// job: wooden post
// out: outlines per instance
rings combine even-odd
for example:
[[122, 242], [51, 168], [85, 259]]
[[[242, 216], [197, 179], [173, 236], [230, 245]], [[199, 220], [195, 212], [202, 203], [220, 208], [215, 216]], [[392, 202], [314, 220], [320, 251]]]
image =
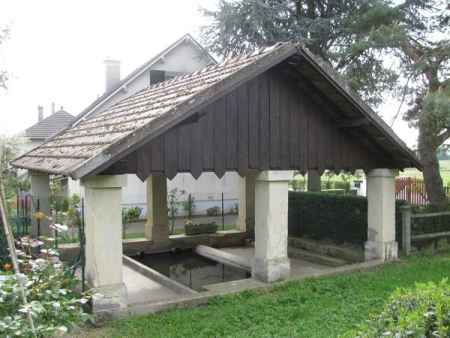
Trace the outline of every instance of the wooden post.
[[402, 216], [402, 252], [406, 255], [410, 255], [411, 243], [411, 207], [409, 206], [403, 206], [402, 208], [401, 206]]

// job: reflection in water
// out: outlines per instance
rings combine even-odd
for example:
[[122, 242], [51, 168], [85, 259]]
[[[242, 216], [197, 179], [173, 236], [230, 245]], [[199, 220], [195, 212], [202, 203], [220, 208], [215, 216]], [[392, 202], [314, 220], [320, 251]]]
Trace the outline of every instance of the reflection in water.
[[169, 254], [148, 255], [139, 260], [139, 262], [196, 291], [202, 291], [202, 287], [205, 285], [220, 283], [248, 278], [252, 276], [249, 271], [225, 265], [199, 255], [194, 252], [183, 252], [178, 254]]

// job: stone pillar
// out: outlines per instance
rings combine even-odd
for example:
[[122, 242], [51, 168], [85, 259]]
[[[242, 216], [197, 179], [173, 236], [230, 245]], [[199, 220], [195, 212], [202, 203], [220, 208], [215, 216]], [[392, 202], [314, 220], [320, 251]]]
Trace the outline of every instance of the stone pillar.
[[[49, 174], [42, 172], [33, 171], [29, 171], [31, 179], [31, 194], [33, 198], [33, 202], [31, 205], [31, 213], [34, 214], [37, 210], [38, 205], [37, 204], [39, 199], [39, 211], [40, 211], [49, 216], [51, 216], [50, 200], [50, 183]], [[47, 220], [43, 219], [39, 221], [40, 226], [40, 230], [38, 235], [38, 220], [34, 217], [32, 217], [32, 234], [36, 236], [40, 235], [48, 237], [52, 237], [52, 231]]]
[[293, 171], [264, 171], [257, 175], [255, 183], [255, 257], [252, 262], [252, 277], [263, 281], [267, 283], [288, 279], [290, 274], [290, 262], [287, 256], [287, 247], [288, 225], [287, 221], [288, 213], [288, 183], [293, 177]]
[[127, 180], [126, 175], [108, 176], [97, 176], [81, 184], [85, 187], [85, 212], [86, 260], [86, 277], [88, 285], [101, 295], [92, 300], [92, 311], [95, 313], [127, 307], [127, 290], [123, 280], [122, 255], [122, 188], [126, 186]]
[[237, 230], [245, 231], [248, 237], [254, 237], [255, 217], [255, 178], [258, 173], [256, 172], [249, 172], [246, 177], [239, 179], [239, 194], [238, 213], [238, 217], [236, 223]]
[[395, 240], [395, 177], [399, 174], [398, 170], [388, 169], [375, 169], [370, 171], [367, 177], [368, 216], [368, 240], [365, 244], [365, 261], [376, 260], [388, 261], [398, 258], [398, 244]]
[[167, 216], [168, 212], [167, 207], [167, 177], [162, 173], [152, 173], [146, 181], [147, 185], [147, 223], [145, 229], [145, 237], [153, 242], [153, 247], [161, 247], [169, 244], [169, 235], [168, 220]]
[[312, 192], [320, 192], [321, 190], [321, 177], [318, 172], [319, 171], [315, 170], [311, 169], [312, 170], [308, 170], [308, 174], [307, 176], [308, 182], [307, 191]]

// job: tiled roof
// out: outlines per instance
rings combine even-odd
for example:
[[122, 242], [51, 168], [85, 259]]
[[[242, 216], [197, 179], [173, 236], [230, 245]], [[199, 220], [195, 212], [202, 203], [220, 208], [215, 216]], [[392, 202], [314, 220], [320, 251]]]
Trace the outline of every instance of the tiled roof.
[[73, 172], [103, 152], [101, 163], [116, 152], [111, 149], [120, 144], [126, 138], [136, 138], [136, 142], [161, 126], [185, 112], [183, 108], [205, 100], [210, 96], [205, 90], [219, 84], [224, 79], [247, 67], [252, 67], [257, 60], [275, 53], [278, 49], [284, 53], [294, 48], [293, 43], [284, 43], [239, 56], [216, 65], [205, 68], [199, 71], [156, 84], [144, 89], [95, 116], [60, 134], [42, 145], [12, 162], [14, 166], [51, 173], [67, 175], [77, 178], [81, 178]]
[[34, 140], [45, 140], [50, 137], [54, 135], [62, 129], [69, 125], [72, 120], [73, 120], [74, 116], [63, 110], [59, 110], [58, 112], [53, 113], [53, 114], [25, 130], [25, 134], [29, 139]]
[[279, 64], [283, 64], [283, 72], [295, 72], [300, 85], [302, 80], [309, 78], [314, 87], [313, 91], [324, 95], [342, 109], [342, 113], [351, 119], [359, 118], [370, 124], [364, 129], [360, 129], [362, 133], [370, 133], [371, 142], [378, 142], [376, 146], [390, 152], [393, 158], [398, 157], [404, 159], [408, 166], [422, 167], [417, 158], [373, 110], [368, 107], [329, 66], [301, 46], [288, 42], [278, 44], [227, 60], [219, 64], [148, 87], [113, 106], [100, 114], [60, 133], [47, 142], [12, 162], [14, 166], [43, 172], [67, 175], [75, 179], [94, 175], [106, 167], [115, 163], [135, 149], [141, 146], [200, 111], [205, 107], [243, 83]]

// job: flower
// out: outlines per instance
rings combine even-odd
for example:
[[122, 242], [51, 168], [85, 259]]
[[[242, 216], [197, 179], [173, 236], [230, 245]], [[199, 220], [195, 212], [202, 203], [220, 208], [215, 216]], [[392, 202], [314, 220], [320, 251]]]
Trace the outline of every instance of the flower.
[[186, 221], [184, 226], [186, 227], [195, 226], [198, 224], [194, 223], [196, 222], [192, 220], [188, 220]]
[[3, 269], [6, 271], [10, 271], [11, 269], [11, 265], [8, 263], [7, 263], [3, 265]]

